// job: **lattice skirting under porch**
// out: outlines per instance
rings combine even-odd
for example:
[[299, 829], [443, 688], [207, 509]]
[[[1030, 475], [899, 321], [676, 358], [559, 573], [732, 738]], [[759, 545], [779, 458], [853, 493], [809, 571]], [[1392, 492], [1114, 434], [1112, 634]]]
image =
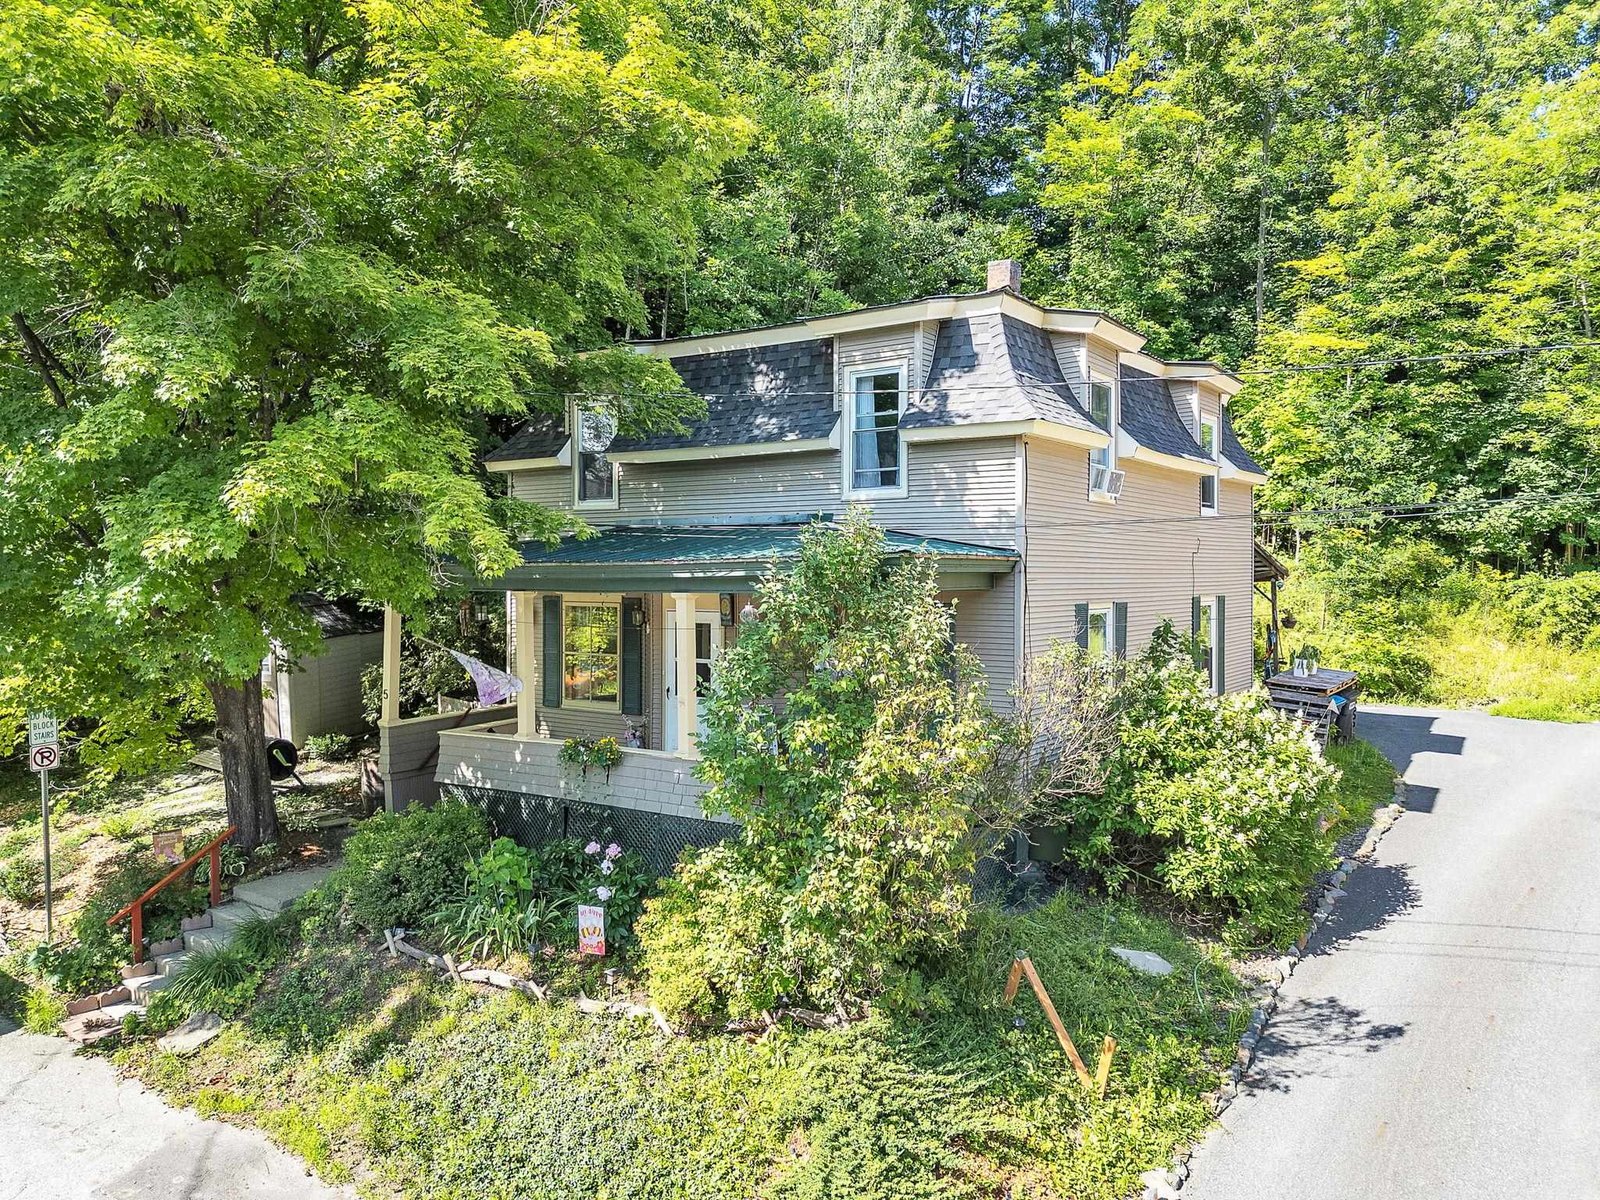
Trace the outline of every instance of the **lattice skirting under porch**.
[[737, 832], [738, 826], [728, 823], [594, 803], [446, 783], [441, 789], [444, 797], [462, 800], [484, 812], [495, 835], [507, 837], [529, 849], [557, 839], [614, 842], [640, 855], [650, 870], [657, 875], [671, 873], [686, 846], [708, 847]]

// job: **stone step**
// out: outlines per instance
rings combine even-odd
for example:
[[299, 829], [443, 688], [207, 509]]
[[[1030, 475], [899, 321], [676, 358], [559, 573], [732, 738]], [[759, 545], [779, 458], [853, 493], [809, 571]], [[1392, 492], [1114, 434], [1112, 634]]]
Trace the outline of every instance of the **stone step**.
[[239, 899], [210, 908], [207, 914], [212, 918], [211, 925], [212, 929], [236, 926], [249, 920], [265, 916], [269, 917], [276, 914], [265, 911]]
[[136, 977], [126, 981], [131, 1003], [140, 1006], [147, 1004], [154, 993], [166, 989], [175, 981], [175, 976], [170, 973]]
[[185, 951], [192, 952], [224, 946], [232, 941], [234, 933], [234, 925], [226, 925], [218, 927], [189, 931], [184, 934]]
[[331, 867], [316, 867], [273, 875], [239, 884], [233, 890], [233, 898], [269, 914], [283, 912], [302, 896], [323, 882], [333, 872]]
[[157, 973], [162, 976], [174, 976], [179, 973], [189, 957], [187, 951], [183, 951], [158, 957], [153, 960], [157, 968]]

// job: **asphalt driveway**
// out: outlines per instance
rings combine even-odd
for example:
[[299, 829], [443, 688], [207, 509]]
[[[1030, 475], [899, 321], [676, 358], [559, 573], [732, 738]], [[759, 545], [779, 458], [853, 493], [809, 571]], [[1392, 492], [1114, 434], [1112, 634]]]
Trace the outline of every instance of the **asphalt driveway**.
[[1378, 708], [1362, 711], [1360, 729], [1405, 773], [1409, 810], [1382, 840], [1374, 862], [1359, 868], [1287, 985], [1239, 1096], [1194, 1158], [1185, 1200], [1441, 1200], [1600, 1197], [1600, 725], [1574, 726], [1491, 717], [1480, 713]]
[[30, 1035], [0, 1021], [0, 1200], [331, 1200], [346, 1193], [320, 1185], [299, 1160], [273, 1146], [264, 1136], [170, 1108], [135, 1082], [119, 1080], [107, 1061], [75, 1056], [67, 1040]]

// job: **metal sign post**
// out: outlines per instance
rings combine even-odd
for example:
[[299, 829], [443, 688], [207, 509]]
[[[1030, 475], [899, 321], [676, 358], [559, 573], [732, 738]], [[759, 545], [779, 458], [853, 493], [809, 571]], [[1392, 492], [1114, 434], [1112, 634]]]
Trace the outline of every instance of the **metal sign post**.
[[43, 852], [44, 895], [47, 945], [53, 943], [53, 889], [49, 823], [50, 812], [49, 791], [49, 772], [60, 764], [60, 752], [58, 742], [58, 725], [53, 714], [46, 712], [29, 713], [29, 766], [40, 775]]

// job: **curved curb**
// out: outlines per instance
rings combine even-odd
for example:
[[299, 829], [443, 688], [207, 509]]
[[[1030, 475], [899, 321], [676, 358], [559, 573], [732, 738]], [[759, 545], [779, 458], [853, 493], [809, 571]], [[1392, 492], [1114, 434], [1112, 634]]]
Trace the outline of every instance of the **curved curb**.
[[[1215, 1117], [1220, 1117], [1238, 1095], [1240, 1081], [1253, 1063], [1257, 1047], [1278, 1004], [1280, 991], [1302, 958], [1312, 933], [1323, 925], [1340, 899], [1347, 894], [1341, 885], [1361, 862], [1370, 859], [1385, 834], [1405, 811], [1406, 785], [1402, 777], [1396, 779], [1393, 792], [1394, 802], [1377, 809], [1362, 845], [1350, 856], [1342, 859], [1318, 899], [1310, 928], [1269, 968], [1266, 980], [1251, 990], [1254, 1006], [1247, 1031], [1238, 1042], [1234, 1062], [1220, 1088], [1205, 1095]], [[1164, 1171], [1158, 1169], [1145, 1172], [1140, 1178], [1143, 1188], [1140, 1200], [1172, 1200], [1187, 1180], [1194, 1146], [1185, 1146], [1174, 1153], [1172, 1166]]]

